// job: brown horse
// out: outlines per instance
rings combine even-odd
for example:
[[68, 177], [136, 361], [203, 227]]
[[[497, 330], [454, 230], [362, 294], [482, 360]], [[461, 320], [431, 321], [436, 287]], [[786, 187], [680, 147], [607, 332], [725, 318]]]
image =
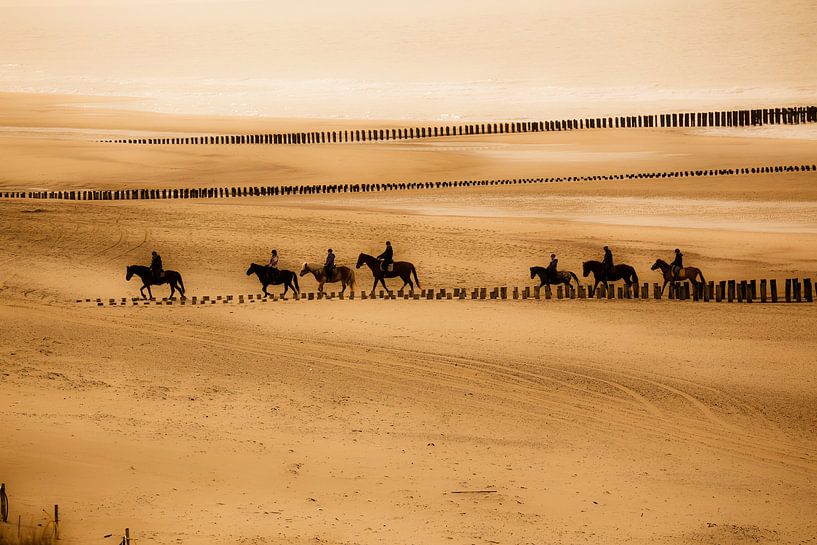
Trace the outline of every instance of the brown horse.
[[661, 292], [663, 294], [665, 288], [668, 283], [675, 281], [680, 281], [687, 280], [691, 281], [693, 285], [698, 284], [697, 280], [700, 276], [700, 284], [705, 284], [706, 282], [702, 273], [697, 267], [685, 267], [681, 268], [676, 278], [673, 280], [672, 266], [663, 260], [658, 258], [655, 263], [652, 265], [651, 270], [656, 270], [660, 269], [664, 279], [664, 283]]
[[545, 267], [537, 266], [534, 266], [530, 268], [531, 280], [538, 276], [540, 280], [540, 288], [545, 285], [558, 284], [563, 284], [566, 286], [571, 286], [571, 279], [575, 280], [577, 289], [579, 285], [579, 278], [571, 271], [556, 271], [554, 282], [551, 281], [549, 272]]
[[399, 277], [404, 283], [400, 290], [408, 284], [411, 291], [414, 289], [414, 284], [411, 279], [412, 273], [418, 288], [421, 288], [414, 265], [410, 262], [398, 261], [392, 263], [392, 269], [387, 271], [382, 271], [380, 260], [368, 254], [361, 253], [357, 261], [356, 268], [360, 268], [364, 264], [369, 267], [374, 278], [372, 292], [373, 294], [378, 282], [380, 282], [386, 291], [390, 292], [384, 281], [385, 278], [390, 278]]
[[322, 265], [316, 264], [305, 263], [300, 273], [301, 278], [310, 272], [314, 276], [319, 285], [318, 292], [323, 294], [323, 287], [325, 283], [332, 283], [341, 282], [342, 286], [341, 293], [344, 293], [347, 286], [348, 285], [353, 292], [355, 284], [355, 274], [353, 270], [345, 266], [336, 266], [333, 270], [330, 276], [326, 275], [325, 269]]

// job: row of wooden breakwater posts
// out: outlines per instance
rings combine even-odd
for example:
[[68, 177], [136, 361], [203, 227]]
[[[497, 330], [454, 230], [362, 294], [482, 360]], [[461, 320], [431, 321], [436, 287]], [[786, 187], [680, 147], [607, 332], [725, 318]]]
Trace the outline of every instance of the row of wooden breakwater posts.
[[10, 199], [20, 199], [88, 201], [225, 198], [309, 195], [445, 189], [529, 184], [601, 181], [661, 180], [694, 177], [700, 177], [817, 172], [817, 165], [802, 164], [798, 165], [778, 165], [715, 169], [693, 170], [580, 176], [442, 181], [298, 185], [148, 189], [39, 191], [12, 191], [0, 192], [0, 197]]
[[202, 306], [222, 304], [248, 304], [284, 301], [351, 300], [383, 299], [392, 300], [562, 300], [601, 299], [616, 300], [661, 300], [666, 294], [667, 299], [677, 301], [745, 303], [813, 303], [814, 287], [811, 278], [798, 279], [785, 279], [784, 293], [779, 294], [777, 280], [732, 280], [693, 285], [688, 282], [669, 285], [665, 294], [661, 292], [661, 285], [653, 283], [651, 295], [649, 282], [632, 286], [609, 284], [609, 288], [601, 284], [594, 291], [590, 285], [568, 286], [521, 287], [468, 288], [456, 288], [422, 289], [418, 291], [380, 291], [376, 294], [364, 291], [344, 293], [328, 292], [321, 293], [307, 292], [285, 298], [272, 294], [266, 298], [263, 294], [205, 296], [182, 299], [168, 298], [143, 300], [139, 298], [77, 299], [76, 303], [93, 304], [98, 307], [113, 306], [162, 306], [179, 305]]
[[774, 124], [801, 124], [817, 122], [817, 106], [796, 106], [722, 111], [674, 113], [536, 121], [465, 124], [400, 128], [381, 128], [346, 130], [273, 133], [238, 135], [213, 135], [186, 137], [158, 137], [99, 140], [106, 143], [154, 145], [297, 144], [315, 144], [386, 141], [487, 134], [507, 134], [619, 128], [671, 128], [760, 126]]

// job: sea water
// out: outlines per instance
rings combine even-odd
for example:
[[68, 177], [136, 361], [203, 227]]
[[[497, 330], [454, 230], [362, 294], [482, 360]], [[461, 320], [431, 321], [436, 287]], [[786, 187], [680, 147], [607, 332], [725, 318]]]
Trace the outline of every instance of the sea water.
[[358, 0], [259, 1], [199, 0], [0, 0], [0, 91], [61, 93], [142, 98], [126, 107], [171, 113], [285, 117], [455, 120], [548, 119], [574, 115], [610, 115], [679, 110], [809, 103], [817, 102], [817, 8], [813, 0], [764, 1], [758, 0], [557, 0], [414, 0], [410, 2]]

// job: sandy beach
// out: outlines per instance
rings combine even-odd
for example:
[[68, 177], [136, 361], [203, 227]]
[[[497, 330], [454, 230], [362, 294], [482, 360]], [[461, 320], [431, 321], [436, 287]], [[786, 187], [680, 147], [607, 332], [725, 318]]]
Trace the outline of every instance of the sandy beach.
[[[683, 544], [810, 543], [817, 534], [813, 505], [817, 502], [817, 410], [813, 305], [709, 305], [663, 301], [326, 301], [192, 307], [97, 307], [74, 304], [75, 299], [138, 296], [139, 284], [124, 281], [128, 264], [148, 264], [152, 249], [183, 275], [188, 294], [260, 293], [260, 283], [244, 271], [277, 247], [283, 268], [298, 271], [304, 261], [320, 262], [330, 246], [341, 264], [352, 266], [359, 252], [379, 253], [388, 238], [401, 258], [415, 263], [423, 288], [490, 285], [531, 286], [528, 270], [558, 253], [560, 267], [580, 273], [582, 260], [599, 259], [606, 244], [647, 283], [660, 280], [649, 268], [656, 258], [670, 259], [676, 246], [711, 279], [814, 277], [817, 264], [817, 173], [801, 172], [767, 175], [466, 188], [398, 194], [330, 195], [175, 201], [64, 202], [11, 199], [0, 202], [0, 426], [6, 439], [0, 478], [8, 487], [13, 512], [36, 524], [42, 509], [60, 504], [62, 542], [111, 544], [127, 526], [138, 542], [163, 544], [588, 543]], [[108, 135], [273, 130], [290, 127], [394, 126], [400, 122], [288, 120], [150, 114], [97, 106], [94, 98], [9, 93], [0, 96], [0, 190], [153, 187], [503, 178], [814, 163], [817, 145], [809, 128], [776, 132], [633, 129], [534, 135], [483, 135], [413, 142], [302, 146], [122, 146], [94, 142]], [[356, 290], [369, 290], [373, 277], [360, 268]], [[314, 280], [302, 277], [301, 289], [315, 291]]]

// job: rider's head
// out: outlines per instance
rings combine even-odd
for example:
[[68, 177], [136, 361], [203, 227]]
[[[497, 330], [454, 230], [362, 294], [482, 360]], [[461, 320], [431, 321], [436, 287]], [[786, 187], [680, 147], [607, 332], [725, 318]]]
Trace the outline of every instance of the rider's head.
[[154, 256], [158, 255], [156, 251], [154, 251], [156, 250], [152, 251], [152, 255]]
[[604, 246], [603, 248], [606, 252], [607, 250], [608, 252], [609, 248], [608, 246]]
[[277, 255], [277, 250], [275, 249], [273, 249], [272, 252], [273, 255]]
[[676, 248], [675, 251], [675, 253], [680, 253], [680, 249]]
[[333, 253], [333, 251], [330, 247], [330, 249], [328, 249], [328, 253], [331, 253], [329, 254]]
[[550, 256], [552, 259], [556, 257], [556, 254], [551, 254], [551, 256]]
[[386, 241], [386, 245], [389, 246], [391, 245], [391, 242], [390, 241]]

